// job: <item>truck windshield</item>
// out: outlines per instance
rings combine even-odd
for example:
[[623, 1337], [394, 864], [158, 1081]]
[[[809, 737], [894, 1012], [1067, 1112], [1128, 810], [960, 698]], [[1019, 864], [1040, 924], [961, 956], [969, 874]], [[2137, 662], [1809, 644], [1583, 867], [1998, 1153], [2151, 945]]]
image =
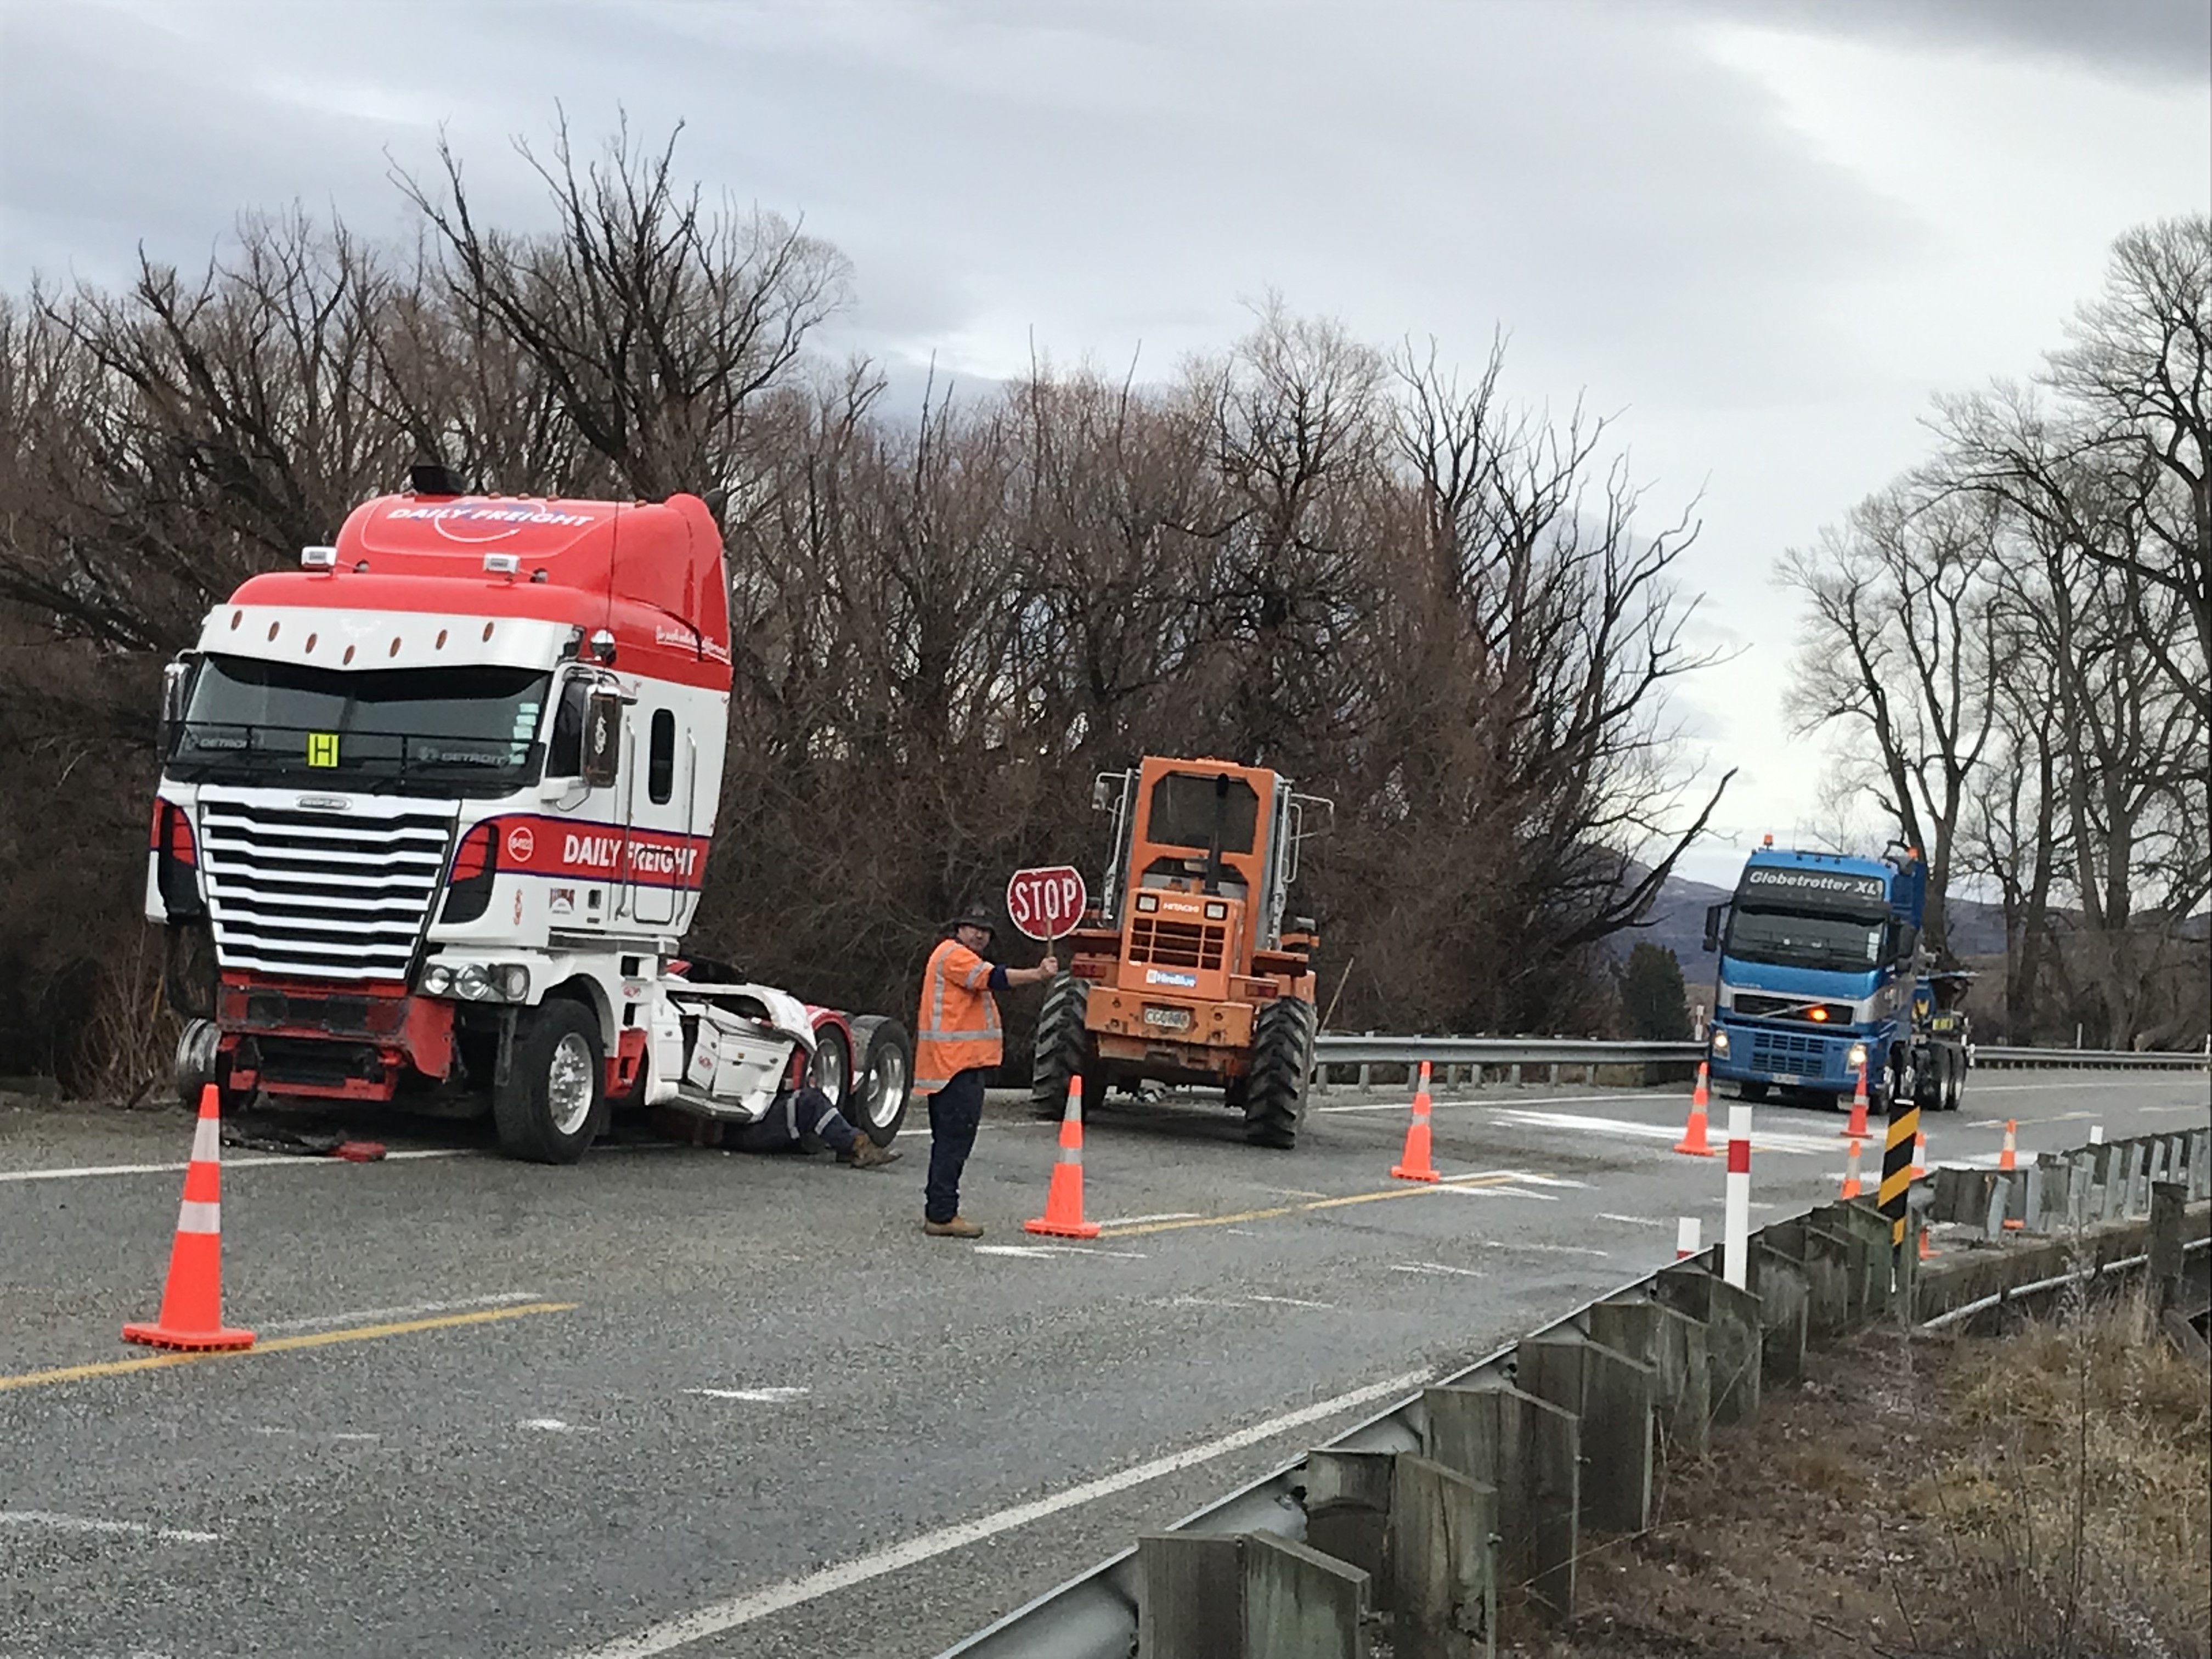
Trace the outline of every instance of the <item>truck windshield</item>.
[[413, 793], [488, 795], [509, 792], [532, 776], [540, 755], [537, 736], [550, 676], [534, 669], [492, 665], [348, 672], [211, 654], [202, 664], [168, 760], [171, 773], [188, 781], [307, 784], [343, 781]]
[[1833, 915], [1802, 915], [1738, 908], [1733, 913], [1724, 953], [1738, 959], [1782, 965], [1863, 973], [1878, 963], [1885, 930], [1883, 922]]

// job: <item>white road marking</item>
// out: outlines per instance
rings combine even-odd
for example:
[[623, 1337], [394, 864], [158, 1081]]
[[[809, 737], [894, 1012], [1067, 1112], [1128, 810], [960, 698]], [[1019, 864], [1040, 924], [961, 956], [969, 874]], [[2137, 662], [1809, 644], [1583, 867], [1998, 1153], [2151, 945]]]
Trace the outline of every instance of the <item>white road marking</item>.
[[977, 1244], [971, 1247], [975, 1253], [990, 1255], [1046, 1259], [1062, 1255], [1108, 1257], [1139, 1260], [1146, 1259], [1144, 1252], [1115, 1249], [1089, 1243], [1039, 1244]]
[[1217, 1298], [1188, 1295], [1150, 1301], [1149, 1305], [1169, 1307], [1201, 1307], [1220, 1309], [1245, 1309], [1255, 1304], [1286, 1305], [1310, 1310], [1334, 1310], [1332, 1304], [1257, 1293]]
[[1307, 1406], [1189, 1448], [985, 1516], [934, 1530], [843, 1563], [733, 1597], [648, 1626], [633, 1635], [574, 1654], [570, 1659], [646, 1659], [717, 1635], [1166, 1476], [1175, 1474], [1374, 1401], [1410, 1392], [1430, 1380], [1429, 1372], [1404, 1374]]
[[[322, 1439], [343, 1443], [378, 1443], [381, 1435], [371, 1432], [305, 1431], [281, 1425], [256, 1425], [252, 1431], [264, 1436]], [[264, 1326], [257, 1328], [269, 1328]]]
[[0, 1510], [0, 1525], [43, 1528], [54, 1530], [146, 1537], [164, 1542], [208, 1544], [220, 1542], [220, 1534], [211, 1532], [159, 1527], [139, 1522], [82, 1517], [39, 1510]]
[[1332, 1305], [1326, 1303], [1263, 1294], [1253, 1293], [1243, 1298], [1249, 1303], [1279, 1304], [1318, 1310], [1333, 1310]]
[[1598, 1212], [1598, 1218], [1625, 1224], [1668, 1229], [1674, 1227], [1677, 1224], [1660, 1218], [1641, 1217], [1610, 1212]]
[[1100, 1220], [1097, 1224], [1103, 1227], [1115, 1227], [1139, 1224], [1148, 1223], [1200, 1218], [1196, 1212], [1163, 1212], [1159, 1213]]
[[768, 1404], [788, 1404], [806, 1397], [810, 1391], [807, 1388], [793, 1386], [769, 1386], [745, 1389], [689, 1388], [683, 1390], [684, 1394], [716, 1399]]
[[368, 1310], [276, 1322], [256, 1322], [256, 1330], [266, 1334], [302, 1332], [343, 1325], [380, 1322], [459, 1310], [514, 1304], [541, 1299], [538, 1292], [516, 1291], [489, 1294], [480, 1297]]
[[1438, 1263], [1421, 1262], [1391, 1264], [1389, 1270], [1410, 1274], [1448, 1276], [1487, 1277], [1484, 1271]]
[[1610, 1259], [1608, 1252], [1591, 1248], [1551, 1244], [1529, 1242], [1507, 1242], [1492, 1239], [1475, 1241], [1486, 1248], [1515, 1253], [1567, 1254], [1591, 1256], [1599, 1259]]
[[[170, 1163], [119, 1164], [0, 1171], [0, 1183], [162, 1173], [181, 1173], [189, 1166], [185, 1161]], [[359, 1168], [350, 1161], [326, 1156], [225, 1156], [222, 1161], [224, 1170], [265, 1167]], [[483, 1156], [471, 1149], [453, 1148], [387, 1152], [385, 1161], [416, 1160]]]
[[[1579, 1114], [1538, 1112], [1513, 1109], [1500, 1113], [1500, 1118], [1528, 1127], [1566, 1129], [1603, 1135], [1673, 1142], [1681, 1136], [1680, 1125], [1656, 1124]], [[1753, 1127], [1753, 1150], [1796, 1155], [1813, 1153], [1827, 1155], [1838, 1151], [1843, 1137], [1771, 1131]]]
[[[1431, 1100], [1431, 1109], [1482, 1105], [1521, 1107], [1632, 1101], [1648, 1102], [1669, 1097], [1650, 1091], [1632, 1092], [1547, 1097], [1481, 1097]], [[1310, 1109], [1316, 1113], [1335, 1114], [1382, 1112], [1410, 1113], [1411, 1101], [1410, 1093], [1404, 1101], [1316, 1107]]]
[[1332, 1195], [1326, 1193], [1307, 1189], [1281, 1188], [1260, 1184], [1255, 1190], [1278, 1195], [1305, 1199], [1322, 1199]]
[[1463, 1195], [1474, 1197], [1531, 1200], [1551, 1202], [1559, 1201], [1556, 1194], [1507, 1186], [1493, 1186], [1477, 1187], [1451, 1184], [1449, 1179], [1443, 1183], [1443, 1189]]
[[573, 1425], [557, 1418], [546, 1417], [520, 1419], [518, 1427], [536, 1431], [558, 1433], [597, 1432], [589, 1426]]

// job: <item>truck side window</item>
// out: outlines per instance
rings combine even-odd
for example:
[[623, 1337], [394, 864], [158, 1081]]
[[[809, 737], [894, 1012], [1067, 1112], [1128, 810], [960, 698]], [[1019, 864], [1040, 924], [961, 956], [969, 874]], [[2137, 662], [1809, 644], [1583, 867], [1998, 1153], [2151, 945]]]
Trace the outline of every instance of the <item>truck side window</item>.
[[665, 805], [672, 793], [675, 753], [675, 722], [672, 712], [666, 709], [655, 710], [651, 720], [647, 784], [649, 799], [654, 805]]
[[581, 772], [581, 741], [588, 685], [582, 680], [572, 679], [564, 684], [554, 715], [544, 775], [548, 778], [578, 777]]

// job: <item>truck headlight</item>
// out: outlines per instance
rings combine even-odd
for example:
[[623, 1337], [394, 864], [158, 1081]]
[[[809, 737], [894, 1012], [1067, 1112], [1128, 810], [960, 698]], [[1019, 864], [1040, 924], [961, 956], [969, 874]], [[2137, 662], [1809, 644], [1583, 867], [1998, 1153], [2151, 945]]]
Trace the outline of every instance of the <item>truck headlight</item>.
[[1851, 1045], [1847, 1051], [1846, 1058], [1847, 1068], [1854, 1070], [1868, 1062], [1868, 1050], [1865, 1043], [1858, 1042]]
[[450, 994], [453, 987], [454, 975], [450, 968], [441, 963], [435, 963], [428, 967], [423, 973], [421, 989], [427, 994], [436, 997]]
[[503, 1000], [513, 1002], [526, 1000], [530, 982], [529, 969], [520, 964], [502, 964], [493, 970], [500, 994]]
[[1726, 1028], [1716, 1026], [1711, 1033], [1711, 1051], [1717, 1057], [1727, 1057], [1730, 1050], [1729, 1035]]
[[483, 967], [473, 963], [463, 966], [453, 977], [453, 989], [462, 998], [471, 1000], [484, 1000], [494, 994], [494, 988], [489, 976]]

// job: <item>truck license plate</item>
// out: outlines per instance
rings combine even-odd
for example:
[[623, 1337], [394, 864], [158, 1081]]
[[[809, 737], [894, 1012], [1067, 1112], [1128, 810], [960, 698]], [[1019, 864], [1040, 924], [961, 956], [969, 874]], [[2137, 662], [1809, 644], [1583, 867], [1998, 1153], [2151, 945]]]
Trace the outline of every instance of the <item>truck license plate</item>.
[[1148, 1006], [1143, 1010], [1143, 1022], [1148, 1025], [1166, 1030], [1182, 1030], [1190, 1026], [1192, 1016], [1188, 1009]]
[[1799, 1085], [1802, 1080], [1800, 1076], [1793, 1074], [1776, 1074], [1772, 1081], [1778, 1086], [1789, 1087]]

